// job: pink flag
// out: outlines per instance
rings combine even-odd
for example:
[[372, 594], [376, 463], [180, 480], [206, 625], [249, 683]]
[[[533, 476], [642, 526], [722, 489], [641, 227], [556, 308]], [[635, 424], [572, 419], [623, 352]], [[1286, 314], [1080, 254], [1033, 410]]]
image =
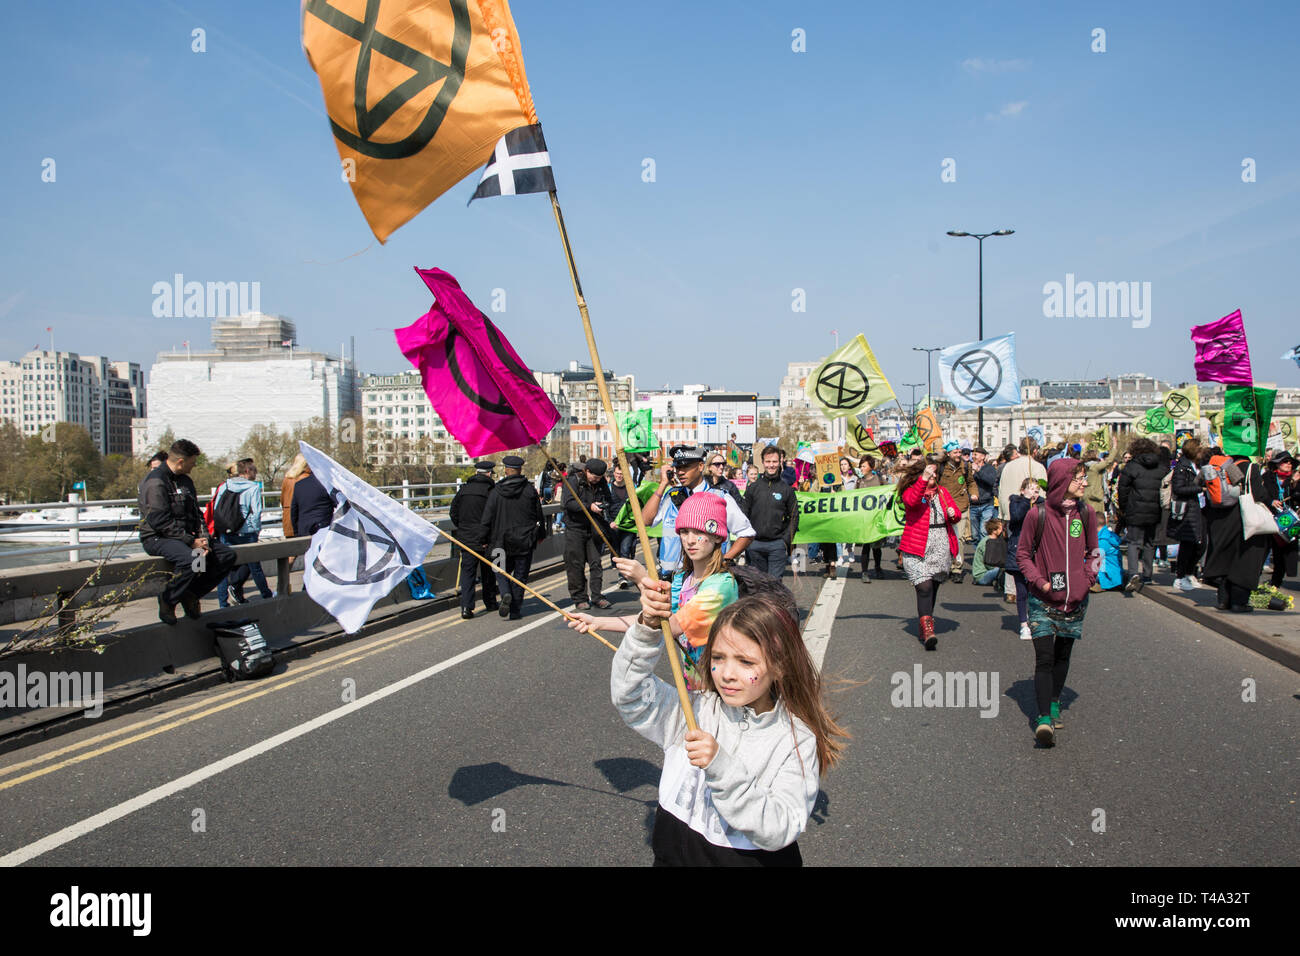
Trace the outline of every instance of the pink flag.
[[1247, 342], [1241, 311], [1237, 311], [1217, 321], [1191, 328], [1191, 337], [1196, 346], [1195, 367], [1197, 381], [1213, 381], [1227, 384], [1251, 386], [1253, 382]]
[[416, 270], [436, 298], [432, 308], [412, 325], [395, 331], [398, 347], [421, 374], [427, 396], [447, 428], [473, 458], [542, 441], [560, 416], [529, 370], [493, 323], [472, 302], [452, 275], [440, 269]]

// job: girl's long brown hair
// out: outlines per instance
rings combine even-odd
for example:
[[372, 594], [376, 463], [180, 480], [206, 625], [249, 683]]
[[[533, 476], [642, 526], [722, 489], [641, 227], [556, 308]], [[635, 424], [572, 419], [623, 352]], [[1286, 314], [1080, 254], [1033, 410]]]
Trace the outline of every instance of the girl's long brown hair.
[[[783, 700], [790, 714], [804, 722], [814, 733], [819, 767], [830, 770], [840, 759], [849, 734], [836, 722], [824, 703], [821, 677], [814, 665], [796, 621], [779, 605], [762, 595], [750, 595], [725, 607], [712, 624], [703, 658], [705, 665], [710, 661], [715, 638], [725, 628], [750, 639], [759, 645], [773, 682], [773, 697]], [[709, 666], [702, 667], [701, 682], [704, 690], [716, 692]]]

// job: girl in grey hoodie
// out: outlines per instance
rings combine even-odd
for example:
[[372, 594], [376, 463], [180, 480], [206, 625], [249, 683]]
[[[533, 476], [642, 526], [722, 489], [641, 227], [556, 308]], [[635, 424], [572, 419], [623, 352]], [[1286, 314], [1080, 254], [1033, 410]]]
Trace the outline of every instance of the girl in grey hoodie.
[[803, 864], [796, 840], [807, 824], [819, 790], [819, 771], [837, 762], [845, 735], [822, 704], [820, 680], [795, 622], [786, 611], [764, 597], [749, 596], [727, 606], [714, 621], [702, 659], [704, 691], [689, 695], [699, 728], [690, 732], [674, 688], [653, 674], [663, 646], [658, 622], [668, 614], [667, 583], [647, 580], [642, 584], [642, 615], [627, 632], [611, 668], [611, 697], [627, 725], [665, 750], [652, 843], [655, 865], [796, 866]]

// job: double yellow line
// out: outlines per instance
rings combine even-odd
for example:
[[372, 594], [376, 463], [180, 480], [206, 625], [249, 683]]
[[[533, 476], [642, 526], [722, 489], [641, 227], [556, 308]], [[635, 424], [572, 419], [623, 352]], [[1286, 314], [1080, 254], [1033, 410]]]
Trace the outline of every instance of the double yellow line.
[[[458, 617], [444, 622], [421, 624], [375, 640], [364, 650], [348, 649], [254, 684], [242, 686], [52, 751], [36, 757], [0, 768], [0, 790], [4, 790], [174, 729], [360, 661], [366, 658], [463, 623]], [[37, 768], [17, 776], [10, 776], [28, 768]], [[554, 589], [557, 583], [545, 589], [544, 593]]]

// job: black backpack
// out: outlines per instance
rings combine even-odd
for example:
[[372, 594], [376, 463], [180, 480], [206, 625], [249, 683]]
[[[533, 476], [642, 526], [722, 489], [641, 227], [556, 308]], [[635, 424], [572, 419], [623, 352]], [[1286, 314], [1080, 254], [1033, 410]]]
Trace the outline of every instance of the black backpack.
[[240, 495], [224, 486], [213, 510], [213, 525], [214, 533], [219, 535], [237, 533], [244, 523], [244, 518], [240, 504]]
[[729, 570], [737, 582], [738, 598], [754, 595], [762, 595], [771, 599], [789, 614], [796, 623], [799, 621], [799, 609], [792, 592], [774, 577], [747, 565], [733, 565]]
[[1000, 568], [1004, 566], [1007, 553], [1007, 546], [1006, 539], [1001, 537], [988, 537], [984, 552], [984, 562], [986, 566], [991, 568], [996, 567]]
[[236, 620], [209, 624], [209, 628], [213, 633], [217, 652], [220, 659], [222, 672], [228, 682], [259, 677], [270, 674], [274, 667], [274, 659], [271, 651], [259, 629], [257, 622], [251, 619]]

